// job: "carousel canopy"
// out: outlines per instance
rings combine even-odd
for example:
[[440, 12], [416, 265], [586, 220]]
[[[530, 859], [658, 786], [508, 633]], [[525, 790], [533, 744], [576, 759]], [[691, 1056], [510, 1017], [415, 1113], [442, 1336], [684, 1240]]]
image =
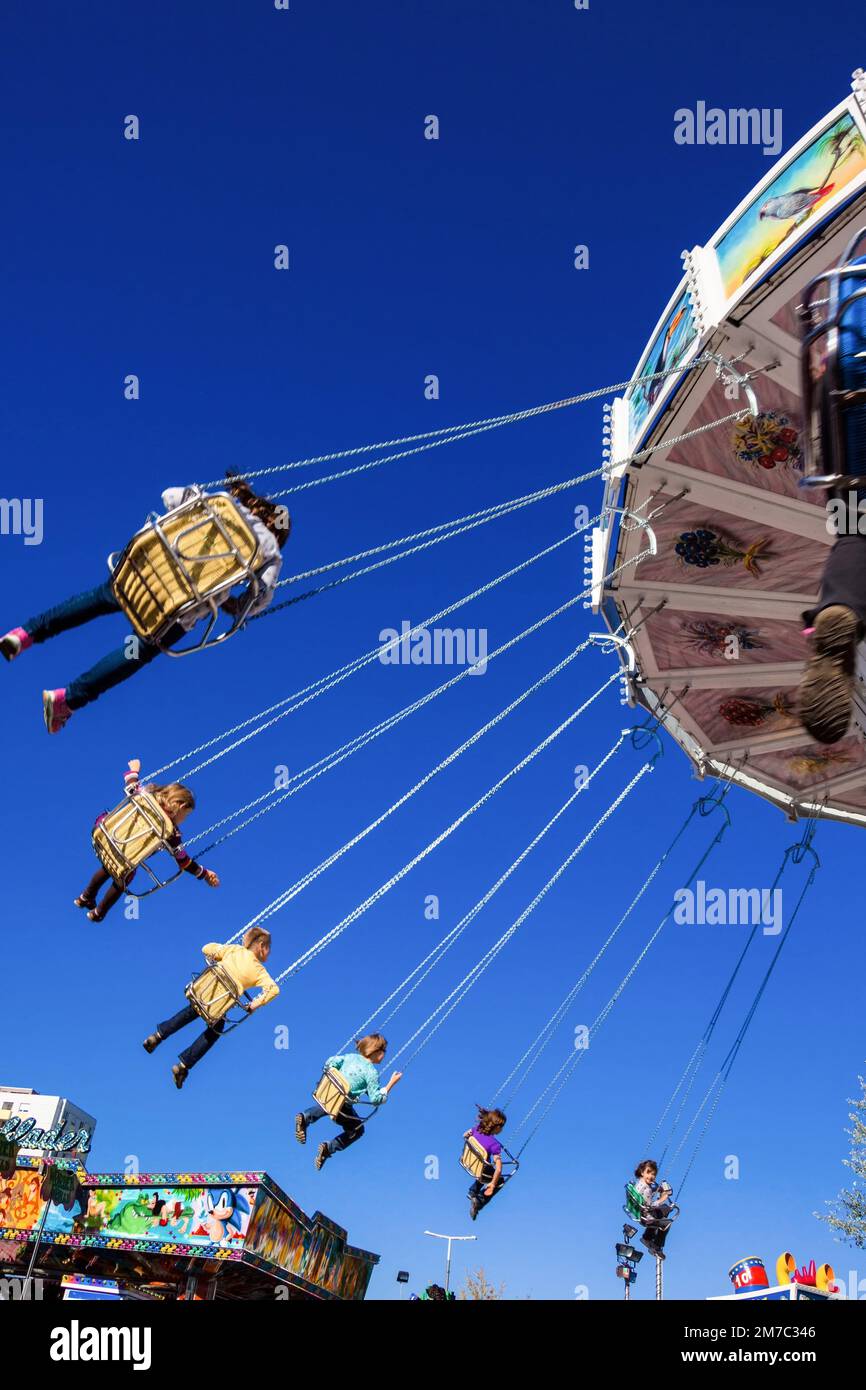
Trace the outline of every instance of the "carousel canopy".
[[861, 721], [841, 743], [825, 749], [809, 739], [799, 724], [793, 700], [807, 654], [802, 615], [816, 599], [832, 533], [827, 523], [824, 492], [801, 488], [805, 446], [801, 383], [799, 305], [808, 282], [838, 261], [855, 232], [866, 223], [866, 75], [857, 70], [851, 96], [827, 115], [767, 173], [706, 244], [683, 254], [684, 274], [640, 358], [633, 386], [609, 410], [610, 446], [602, 524], [593, 538], [593, 603], [612, 633], [628, 636], [635, 664], [634, 693], [685, 750], [700, 775], [723, 776], [782, 807], [790, 817], [821, 816], [866, 825], [866, 752]]

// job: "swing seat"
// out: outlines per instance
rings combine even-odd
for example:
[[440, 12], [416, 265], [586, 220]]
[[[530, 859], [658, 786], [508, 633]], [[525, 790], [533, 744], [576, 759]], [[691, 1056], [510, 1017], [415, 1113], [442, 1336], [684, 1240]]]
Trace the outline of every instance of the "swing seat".
[[800, 312], [804, 325], [802, 356], [802, 376], [806, 440], [806, 473], [800, 484], [807, 487], [854, 487], [866, 484], [866, 255], [856, 253], [866, 247], [866, 227], [852, 239], [838, 264], [817, 277], [807, 286]]
[[380, 1105], [374, 1102], [360, 1100], [351, 1096], [347, 1080], [337, 1068], [326, 1068], [312, 1095], [314, 1099], [331, 1119], [338, 1121], [346, 1105], [368, 1107], [368, 1112], [360, 1117], [365, 1121], [380, 1109]]
[[[475, 1181], [481, 1181], [488, 1177], [493, 1161], [490, 1156], [477, 1139], [470, 1135], [465, 1139], [459, 1162]], [[516, 1173], [520, 1162], [503, 1147], [501, 1155], [503, 1173], [501, 1183], [509, 1180]]]
[[138, 867], [143, 867], [152, 881], [152, 886], [143, 893], [131, 895], [141, 897], [175, 880], [183, 870], [179, 869], [168, 878], [162, 880], [145, 860], [160, 850], [172, 853], [169, 841], [174, 832], [174, 823], [151, 794], [139, 788], [95, 826], [92, 835], [93, 847], [103, 867], [117, 883], [125, 886]]
[[220, 963], [209, 959], [207, 967], [192, 978], [185, 990], [185, 997], [209, 1027], [227, 1018], [232, 1009], [238, 1008], [242, 1010], [240, 1017], [228, 1020], [223, 1032], [228, 1031], [249, 1016], [247, 1007], [252, 997], [248, 991], [240, 991], [235, 981]]
[[[114, 596], [138, 636], [173, 656], [185, 655], [221, 643], [240, 628], [259, 593], [259, 582], [253, 567], [259, 548], [257, 538], [229, 493], [197, 494], [161, 517], [153, 513], [117, 558], [109, 557]], [[168, 631], [194, 609], [204, 606], [206, 624], [200, 640], [182, 648], [161, 645]], [[228, 630], [212, 636], [219, 615], [219, 606], [235, 585], [244, 582], [249, 588]]]
[[[661, 1224], [652, 1218], [646, 1216], [645, 1209], [646, 1203], [633, 1182], [626, 1182], [625, 1187], [626, 1198], [623, 1208], [624, 1212], [633, 1220], [637, 1221], [643, 1226]], [[670, 1225], [679, 1214], [679, 1207], [673, 1203], [663, 1220]]]

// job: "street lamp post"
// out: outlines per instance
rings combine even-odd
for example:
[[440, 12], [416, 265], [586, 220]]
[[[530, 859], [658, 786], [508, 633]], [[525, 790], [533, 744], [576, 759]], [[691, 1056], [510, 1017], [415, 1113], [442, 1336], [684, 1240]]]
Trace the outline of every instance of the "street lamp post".
[[425, 1230], [424, 1234], [429, 1236], [447, 1241], [445, 1288], [447, 1294], [450, 1289], [451, 1258], [452, 1244], [455, 1241], [475, 1241], [477, 1237], [469, 1235], [446, 1235]]
[[623, 1227], [623, 1242], [616, 1243], [617, 1263], [616, 1273], [624, 1282], [624, 1301], [630, 1301], [631, 1293], [631, 1285], [637, 1281], [637, 1266], [644, 1255], [631, 1244], [632, 1237], [637, 1234], [637, 1228], [625, 1223]]

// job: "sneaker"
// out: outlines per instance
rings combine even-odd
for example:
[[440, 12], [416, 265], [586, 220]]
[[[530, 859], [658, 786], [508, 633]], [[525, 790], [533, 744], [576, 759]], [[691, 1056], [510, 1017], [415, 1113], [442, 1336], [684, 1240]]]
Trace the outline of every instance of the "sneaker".
[[94, 923], [101, 923], [104, 919], [104, 913], [97, 907], [95, 906], [86, 912], [88, 920]]
[[470, 1218], [472, 1221], [476, 1221], [480, 1208], [479, 1202], [477, 1197], [470, 1198]]
[[307, 1122], [303, 1113], [297, 1113], [295, 1120], [295, 1137], [298, 1143], [305, 1144], [306, 1140]]
[[14, 628], [0, 638], [0, 653], [7, 661], [11, 662], [24, 650], [32, 644], [32, 639], [23, 628]]
[[74, 904], [77, 908], [84, 909], [94, 909], [96, 906], [95, 900], [83, 894], [74, 899]]
[[54, 690], [43, 691], [43, 710], [45, 723], [49, 734], [57, 734], [71, 718], [73, 712], [67, 705], [65, 688]]
[[327, 1142], [322, 1142], [319, 1147], [314, 1163], [316, 1170], [320, 1171], [324, 1164], [331, 1157]]
[[187, 1067], [181, 1061], [172, 1066], [172, 1073], [174, 1078], [174, 1082], [178, 1090], [182, 1089], [183, 1085], [189, 1074]]
[[149, 1054], [153, 1052], [163, 1040], [157, 1031], [145, 1038], [142, 1045]]
[[814, 653], [808, 662], [800, 684], [798, 705], [801, 722], [808, 733], [822, 745], [836, 744], [847, 732], [852, 715], [855, 660], [860, 625], [856, 614], [846, 606], [834, 605], [822, 610], [816, 618], [813, 637]]

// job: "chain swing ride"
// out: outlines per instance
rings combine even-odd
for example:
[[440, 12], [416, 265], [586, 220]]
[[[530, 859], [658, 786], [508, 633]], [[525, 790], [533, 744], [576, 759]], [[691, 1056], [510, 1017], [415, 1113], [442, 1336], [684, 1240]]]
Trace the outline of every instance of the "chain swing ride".
[[[567, 408], [604, 400], [604, 455], [600, 466], [282, 579], [284, 598], [252, 616], [259, 593], [257, 537], [219, 480], [197, 485], [180, 506], [152, 517], [111, 564], [113, 593], [137, 635], [177, 658], [213, 648], [255, 622], [600, 479], [603, 494], [598, 514], [415, 625], [410, 638], [585, 538], [585, 585], [502, 643], [485, 658], [499, 661], [580, 604], [601, 618], [605, 631], [590, 633], [371, 819], [252, 915], [227, 944], [275, 916], [493, 730], [588, 653], [615, 658], [601, 683], [454, 818], [275, 976], [278, 983], [298, 976], [553, 744], [615, 686], [622, 704], [643, 709], [646, 722], [621, 730], [578, 788], [540, 822], [518, 854], [455, 924], [370, 1013], [353, 1037], [393, 1020], [424, 987], [503, 887], [625, 749], [646, 755], [527, 904], [405, 1037], [393, 1056], [411, 1066], [655, 765], [667, 732], [713, 789], [699, 797], [598, 950], [529, 1041], [492, 1097], [510, 1110], [539, 1067], [545, 1079], [513, 1128], [515, 1151], [503, 1150], [502, 1187], [515, 1177], [523, 1156], [587, 1053], [572, 1048], [545, 1076], [542, 1064], [578, 997], [690, 830], [713, 816], [709, 840], [682, 882], [693, 883], [731, 824], [726, 800], [735, 787], [759, 796], [806, 826], [801, 840], [785, 850], [776, 878], [809, 862], [799, 898], [732, 1042], [696, 1107], [692, 1096], [758, 928], [745, 943], [646, 1147], [662, 1143], [661, 1162], [683, 1167], [673, 1198], [682, 1194], [743, 1043], [819, 865], [812, 843], [819, 819], [866, 826], [866, 698], [859, 697], [852, 731], [836, 748], [820, 749], [803, 733], [792, 698], [807, 656], [800, 613], [813, 604], [829, 543], [821, 487], [863, 484], [866, 418], [866, 266], [866, 76], [858, 69], [849, 95], [775, 165], [707, 242], [683, 254], [684, 273], [630, 379], [523, 410], [250, 471], [244, 480], [289, 475], [268, 500], [292, 496]], [[162, 876], [148, 862], [171, 847], [172, 825], [146, 785], [171, 769], [195, 778], [312, 702], [326, 696], [383, 656], [382, 643], [171, 758], [136, 785], [94, 830], [94, 848], [108, 874], [127, 885], [139, 867], [150, 876], [141, 896], [165, 889], [180, 873]], [[249, 797], [187, 842], [214, 850], [401, 725], [473, 673], [468, 666], [410, 703], [319, 756], [280, 787]], [[188, 998], [203, 1019], [243, 1022], [250, 1002], [215, 960], [188, 987]], [[596, 1036], [673, 915], [673, 903], [646, 937], [588, 1031]], [[338, 1118], [351, 1097], [339, 1072], [325, 1068], [314, 1095], [328, 1116]], [[488, 1151], [467, 1137], [459, 1161], [477, 1183], [489, 1177]], [[629, 1220], [652, 1227], [648, 1198], [629, 1182], [624, 1207]], [[182, 648], [167, 637], [189, 614], [199, 615], [194, 637]], [[668, 1201], [667, 1225], [679, 1215], [679, 1200]]]

